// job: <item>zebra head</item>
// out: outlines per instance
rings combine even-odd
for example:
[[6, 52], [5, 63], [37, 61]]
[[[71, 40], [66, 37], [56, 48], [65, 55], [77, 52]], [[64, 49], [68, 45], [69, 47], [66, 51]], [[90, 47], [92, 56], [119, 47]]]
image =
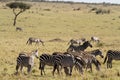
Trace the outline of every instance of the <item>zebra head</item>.
[[90, 53], [96, 56], [98, 56], [98, 55], [102, 58], [104, 58], [104, 56], [103, 56], [101, 51], [98, 49], [95, 50], [91, 52], [93, 53]]
[[37, 58], [39, 58], [38, 55], [38, 50], [35, 50], [31, 53]]
[[92, 44], [88, 41], [87, 41], [82, 44], [88, 46], [92, 48]]
[[97, 51], [98, 55], [102, 58], [104, 58], [104, 56], [103, 56], [101, 51], [98, 49]]

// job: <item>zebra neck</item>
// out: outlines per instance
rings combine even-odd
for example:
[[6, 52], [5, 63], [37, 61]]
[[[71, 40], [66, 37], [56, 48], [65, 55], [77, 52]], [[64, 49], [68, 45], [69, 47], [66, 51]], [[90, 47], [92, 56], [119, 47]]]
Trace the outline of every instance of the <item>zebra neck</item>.
[[35, 56], [33, 54], [31, 57], [33, 61], [35, 57]]
[[31, 57], [30, 55], [29, 63], [32, 67], [34, 64], [34, 60], [35, 56], [33, 54]]

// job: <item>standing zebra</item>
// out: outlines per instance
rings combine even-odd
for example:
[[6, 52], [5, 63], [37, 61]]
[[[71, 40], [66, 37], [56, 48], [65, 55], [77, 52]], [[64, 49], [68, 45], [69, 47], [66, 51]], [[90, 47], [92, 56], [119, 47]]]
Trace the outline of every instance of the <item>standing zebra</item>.
[[100, 41], [98, 37], [92, 36], [90, 41], [96, 42], [99, 43]]
[[[41, 71], [41, 75], [43, 75], [43, 71], [45, 75], [44, 67], [45, 69], [45, 65], [52, 66], [54, 66], [56, 54], [54, 55], [52, 55], [44, 53], [45, 54], [40, 55], [39, 61], [40, 60], [39, 68]], [[59, 75], [59, 66], [57, 69]]]
[[[82, 65], [80, 61], [76, 61], [79, 60], [72, 55], [66, 52], [64, 53], [62, 54], [64, 55], [59, 54], [56, 56], [54, 65], [53, 74], [53, 76], [55, 71], [59, 65], [63, 67], [66, 74], [67, 75], [72, 75], [72, 70], [74, 65], [78, 70], [79, 70], [81, 74], [83, 74]], [[69, 70], [68, 68], [69, 66]]]
[[74, 40], [76, 39], [72, 39], [67, 43], [72, 45], [76, 44], [80, 44], [79, 45], [83, 42], [87, 41], [86, 40], [85, 38], [80, 38], [82, 39], [78, 39]]
[[67, 52], [78, 52], [83, 51], [88, 47], [90, 46], [91, 48], [92, 46], [89, 41], [85, 41], [83, 44], [83, 45], [76, 46], [71, 44], [67, 50]]
[[52, 66], [54, 67], [53, 72], [53, 76], [56, 69], [57, 69], [59, 75], [59, 69], [60, 71], [59, 66], [61, 66], [61, 70], [63, 66], [64, 70], [64, 71], [66, 75], [70, 75], [72, 73], [69, 73], [69, 71], [67, 67], [68, 67], [72, 68], [70, 70], [71, 72], [71, 70], [75, 64], [77, 68], [82, 74], [83, 72], [82, 73], [82, 68], [80, 62], [80, 61], [76, 63], [74, 57], [73, 56], [71, 57], [70, 55], [68, 56], [67, 57], [68, 53], [54, 52], [53, 55], [47, 54], [42, 54], [39, 59], [40, 60], [40, 64], [39, 68], [41, 71], [41, 75], [43, 75], [43, 71], [45, 75], [44, 67], [45, 69], [45, 65]]
[[83, 51], [80, 52], [71, 52], [69, 53], [76, 57], [79, 57], [82, 61], [83, 63], [84, 61], [84, 66], [82, 66], [86, 68], [86, 71], [89, 67], [90, 69], [91, 73], [92, 71], [92, 63], [95, 65], [97, 70], [99, 71], [100, 70], [100, 66], [101, 64], [100, 63], [96, 58], [94, 54], [91, 53], [94, 51], [89, 52], [85, 51], [87, 52]]
[[30, 37], [27, 42], [26, 44], [31, 44], [31, 46], [34, 41], [36, 44], [42, 43], [43, 47], [44, 45], [44, 43], [41, 39], [37, 38]]
[[101, 51], [98, 49], [91, 51], [87, 51], [87, 53], [89, 53], [95, 56], [95, 57], [99, 55], [102, 59], [104, 56], [103, 56]]
[[120, 60], [120, 51], [114, 50], [108, 50], [106, 56], [104, 60], [104, 64], [105, 63], [107, 59], [107, 68], [112, 68], [112, 60]]
[[18, 72], [19, 66], [20, 68], [21, 73], [23, 68], [23, 67], [27, 67], [27, 72], [30, 73], [31, 71], [32, 66], [33, 68], [34, 62], [34, 57], [38, 58], [38, 50], [33, 50], [35, 51], [32, 51], [30, 55], [28, 55], [25, 53], [20, 53], [18, 57], [17, 58], [16, 72], [17, 74]]

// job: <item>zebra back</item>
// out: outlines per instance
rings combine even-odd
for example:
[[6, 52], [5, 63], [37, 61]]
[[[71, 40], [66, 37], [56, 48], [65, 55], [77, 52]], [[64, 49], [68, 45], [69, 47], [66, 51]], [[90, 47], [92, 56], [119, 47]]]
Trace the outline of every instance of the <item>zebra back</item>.
[[108, 58], [112, 60], [120, 60], [120, 51], [116, 50], [108, 50], [106, 56], [104, 60], [104, 64]]

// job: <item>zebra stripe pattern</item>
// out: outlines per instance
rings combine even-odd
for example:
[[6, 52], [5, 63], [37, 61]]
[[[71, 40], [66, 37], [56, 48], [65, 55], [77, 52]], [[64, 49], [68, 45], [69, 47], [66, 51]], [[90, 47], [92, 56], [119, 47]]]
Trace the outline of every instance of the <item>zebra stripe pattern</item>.
[[114, 50], [108, 50], [106, 56], [104, 60], [104, 64], [105, 63], [107, 59], [107, 68], [112, 68], [112, 60], [120, 60], [120, 51]]
[[84, 64], [83, 68], [84, 67], [85, 67], [87, 71], [87, 68], [90, 68], [91, 73], [92, 71], [92, 63], [95, 65], [97, 70], [99, 71], [100, 70], [100, 66], [101, 64], [100, 63], [92, 53], [94, 51], [86, 52], [88, 51], [84, 52], [86, 51], [83, 51], [79, 52], [73, 52], [69, 53], [75, 56], [80, 58]]
[[[41, 71], [41, 75], [43, 75], [43, 71], [45, 75], [44, 67], [45, 69], [45, 65], [52, 66], [53, 66], [53, 76], [55, 71], [57, 69], [58, 75], [59, 73], [59, 69], [60, 71], [59, 66], [61, 66], [61, 70], [63, 66], [64, 70], [64, 71], [66, 75], [71, 75], [73, 66], [76, 65], [77, 69], [80, 69], [78, 70], [82, 73], [81, 74], [83, 73], [81, 63], [80, 62], [76, 63], [76, 61], [74, 57], [74, 56], [71, 55], [66, 52], [64, 53], [58, 52], [54, 52], [53, 55], [47, 54], [43, 54], [41, 55], [39, 61], [40, 59], [40, 63], [39, 68]], [[70, 72], [69, 69], [67, 67], [70, 67]]]
[[67, 43], [72, 45], [76, 44], [80, 44], [79, 45], [87, 40], [84, 38], [80, 38], [82, 39], [72, 39]]
[[101, 51], [98, 49], [95, 50], [86, 52], [89, 53], [95, 56], [95, 57], [99, 55], [102, 59], [104, 56], [103, 56]]
[[17, 70], [16, 75], [18, 72], [19, 67], [21, 72], [22, 72], [23, 67], [27, 67], [27, 72], [30, 73], [31, 71], [32, 66], [33, 68], [34, 62], [34, 57], [37, 57], [38, 59], [38, 50], [35, 50], [34, 52], [33, 50], [29, 56], [25, 53], [20, 53], [19, 56], [18, 56], [16, 61], [17, 61], [16, 70], [16, 72]]
[[85, 41], [82, 45], [76, 46], [71, 44], [67, 50], [67, 52], [78, 52], [83, 51], [88, 47], [92, 47], [92, 46], [89, 41]]
[[[55, 59], [55, 63], [53, 71], [53, 76], [54, 74], [54, 73], [57, 68], [56, 67], [60, 65], [60, 66], [64, 67], [64, 68], [66, 75], [72, 75], [72, 72], [73, 66], [77, 67], [78, 70], [79, 68], [80, 73], [83, 74], [82, 66], [80, 62], [77, 61], [77, 59], [74, 59], [76, 58], [72, 55], [68, 53], [67, 55], [67, 52], [64, 52], [66, 53], [62, 53], [65, 55], [60, 55], [58, 54]], [[69, 66], [69, 70], [68, 68]]]
[[[44, 67], [45, 69], [45, 65], [52, 66], [54, 66], [55, 60], [56, 55], [45, 54], [45, 53], [41, 55], [39, 59], [40, 61], [39, 69], [41, 70], [41, 75], [43, 75], [43, 71], [45, 75]], [[57, 67], [58, 75], [59, 73], [59, 69]]]

